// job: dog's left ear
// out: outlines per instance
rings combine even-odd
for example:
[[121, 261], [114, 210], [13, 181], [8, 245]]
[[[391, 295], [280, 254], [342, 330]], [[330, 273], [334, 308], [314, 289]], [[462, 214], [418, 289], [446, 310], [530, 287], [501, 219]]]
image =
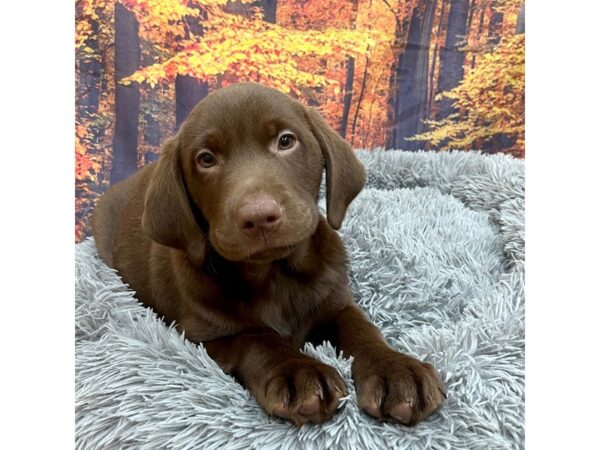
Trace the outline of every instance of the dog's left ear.
[[319, 113], [311, 108], [304, 107], [312, 131], [320, 146], [324, 157], [326, 168], [326, 182], [327, 192], [326, 199], [328, 224], [336, 230], [340, 228], [348, 206], [364, 186], [366, 179], [365, 169], [356, 156], [350, 145], [328, 125]]

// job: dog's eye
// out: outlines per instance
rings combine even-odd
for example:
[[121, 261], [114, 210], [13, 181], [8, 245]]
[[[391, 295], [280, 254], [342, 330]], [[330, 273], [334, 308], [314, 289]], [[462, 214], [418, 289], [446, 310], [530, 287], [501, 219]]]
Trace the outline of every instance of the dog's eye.
[[212, 152], [205, 150], [204, 150], [197, 155], [196, 159], [199, 165], [205, 168], [209, 168], [213, 166], [217, 163], [217, 160], [215, 156]]
[[281, 150], [288, 150], [292, 149], [295, 146], [297, 138], [296, 140], [296, 136], [290, 133], [284, 133], [279, 137], [278, 144], [278, 149]]

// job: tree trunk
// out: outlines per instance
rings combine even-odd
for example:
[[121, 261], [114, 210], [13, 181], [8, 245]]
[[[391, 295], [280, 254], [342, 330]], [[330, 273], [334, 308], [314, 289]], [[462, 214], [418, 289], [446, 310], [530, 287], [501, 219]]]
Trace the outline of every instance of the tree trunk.
[[177, 75], [175, 82], [176, 119], [176, 128], [178, 131], [180, 127], [189, 114], [198, 103], [208, 95], [208, 84], [191, 76]]
[[[355, 63], [355, 58], [349, 55], [346, 59], [346, 78], [344, 87], [343, 106], [342, 117], [340, 122], [339, 133], [345, 140], [347, 131], [349, 119], [349, 115], [352, 103]], [[355, 21], [356, 20], [358, 5], [358, 0], [352, 0], [353, 15]], [[348, 25], [349, 28], [354, 29], [356, 25], [351, 21]]]
[[[481, 37], [483, 32], [483, 27], [486, 9], [488, 5], [488, 0], [483, 0], [481, 5], [481, 9], [480, 13], [477, 33], [478, 43], [481, 43], [482, 41]], [[471, 68], [472, 70], [475, 66], [477, 56], [477, 52], [473, 52], [471, 62]]]
[[368, 73], [369, 62], [369, 58], [367, 56], [365, 59], [365, 65], [360, 89], [355, 112], [352, 124], [352, 129], [351, 131], [352, 135], [352, 139], [351, 144], [355, 143], [354, 142], [354, 138], [356, 130], [357, 122], [362, 102], [364, 95]]
[[121, 79], [130, 75], [139, 68], [140, 60], [140, 45], [138, 31], [138, 24], [134, 14], [121, 4], [116, 2], [115, 9], [115, 78], [116, 82], [115, 97], [115, 126], [113, 146], [111, 177], [111, 185], [126, 178], [137, 170], [138, 125], [140, 108], [140, 93], [139, 86], [135, 83], [125, 86], [119, 83]]
[[160, 147], [160, 122], [150, 113], [144, 114], [145, 128], [144, 139], [146, 144], [155, 147]]
[[[440, 71], [438, 88], [440, 92], [449, 91], [458, 85], [464, 76], [464, 67], [465, 53], [459, 49], [464, 45], [467, 32], [467, 24], [469, 13], [469, 0], [451, 0], [447, 31], [445, 45], [441, 48], [440, 57]], [[437, 118], [439, 120], [447, 117], [456, 111], [453, 105], [454, 101], [452, 99], [444, 98], [440, 101], [439, 112]]]
[[406, 46], [406, 42], [408, 38], [408, 30], [411, 19], [411, 15], [407, 14], [400, 20], [391, 6], [386, 0], [385, 3], [389, 10], [394, 13], [395, 23], [394, 39], [392, 45], [392, 63], [389, 70], [389, 82], [386, 113], [385, 141], [389, 149], [393, 140], [395, 116], [396, 116], [396, 106], [398, 94], [400, 65], [402, 58], [402, 51]]
[[427, 104], [429, 57], [429, 50], [433, 21], [437, 0], [431, 0], [415, 7], [409, 27], [407, 44], [404, 52], [397, 66], [397, 72], [398, 88], [394, 103], [392, 126], [393, 131], [390, 147], [413, 151], [417, 150], [422, 144], [417, 141], [407, 141], [406, 139], [425, 130], [423, 120], [428, 117]]
[[262, 0], [263, 5], [264, 21], [271, 23], [276, 23], [277, 0]]
[[[502, 11], [497, 9], [501, 4], [501, 0], [492, 0], [492, 13], [488, 30], [488, 44], [491, 46], [497, 46], [502, 36], [502, 27], [504, 19], [504, 15]], [[483, 151], [489, 153], [496, 153], [504, 151], [513, 147], [516, 141], [516, 137], [501, 133], [494, 136], [483, 143]]]
[[345, 139], [347, 130], [349, 114], [351, 106], [352, 101], [354, 76], [355, 60], [353, 57], [347, 57], [347, 71], [345, 84], [344, 89], [343, 111], [341, 120], [340, 125], [340, 133], [341, 137]]
[[516, 29], [515, 34], [524, 34], [525, 32], [525, 5], [523, 4], [520, 9], [517, 20]]
[[469, 9], [469, 16], [467, 22], [467, 30], [471, 30], [471, 25], [472, 27], [474, 14], [476, 7], [476, 0], [470, 0]]
[[[436, 84], [436, 80], [435, 76], [440, 48], [442, 28], [444, 17], [446, 13], [446, 6], [447, 0], [442, 0], [440, 11], [440, 15], [436, 35], [436, 41], [432, 58], [428, 86], [428, 96], [427, 103], [429, 112], [431, 113], [433, 107], [435, 95], [437, 91], [435, 84]], [[437, 83], [439, 84], [439, 73], [438, 75]]]
[[80, 64], [80, 94], [78, 100], [78, 105], [81, 109], [84, 115], [90, 115], [98, 112], [101, 85], [102, 65], [100, 58], [99, 39], [99, 27], [97, 21], [92, 21], [92, 37], [86, 41], [86, 45], [93, 50], [94, 58], [86, 60]]
[[[175, 90], [176, 116], [175, 127], [177, 131], [190, 113], [197, 104], [208, 95], [209, 90], [208, 83], [188, 75], [177, 75], [175, 82]], [[203, 30], [201, 22], [202, 17], [196, 17], [186, 16], [185, 21], [189, 25], [186, 31], [186, 38], [189, 38], [191, 34], [197, 37], [203, 37]]]
[[488, 43], [495, 47], [498, 44], [501, 38], [502, 34], [502, 27], [504, 19], [504, 15], [502, 11], [497, 9], [501, 5], [501, 0], [492, 1], [492, 13], [488, 30]]

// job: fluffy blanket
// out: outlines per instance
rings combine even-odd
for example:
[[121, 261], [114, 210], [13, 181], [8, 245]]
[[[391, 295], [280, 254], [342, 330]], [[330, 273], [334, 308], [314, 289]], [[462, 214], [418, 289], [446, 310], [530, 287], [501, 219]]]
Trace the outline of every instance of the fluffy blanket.
[[333, 420], [321, 425], [309, 424], [299, 428], [265, 414], [246, 390], [219, 369], [200, 346], [192, 344], [138, 303], [133, 292], [99, 259], [92, 239], [76, 246], [76, 445], [78, 449], [389, 449], [512, 449], [524, 446], [524, 162], [502, 155], [487, 156], [475, 153], [359, 152], [359, 156], [369, 172], [368, 185], [351, 206], [341, 232], [351, 259], [351, 280], [356, 300], [395, 348], [434, 364], [439, 370], [447, 388], [448, 400], [439, 412], [414, 428], [376, 422], [358, 409], [350, 371], [351, 361], [337, 355], [329, 343], [314, 348], [307, 344], [304, 351], [339, 369], [351, 393]]

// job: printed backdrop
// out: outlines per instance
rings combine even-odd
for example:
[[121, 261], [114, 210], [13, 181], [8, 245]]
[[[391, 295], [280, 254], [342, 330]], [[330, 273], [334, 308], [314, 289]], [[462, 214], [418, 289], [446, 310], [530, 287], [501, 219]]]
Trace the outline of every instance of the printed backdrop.
[[239, 81], [255, 81], [275, 87], [319, 109], [328, 122], [355, 148], [421, 149], [441, 151], [451, 149], [505, 152], [524, 158], [524, 7], [522, 0], [172, 0], [76, 0], [76, 241], [90, 235], [89, 218], [99, 194], [158, 156], [161, 141], [174, 134], [194, 105], [212, 91]]

